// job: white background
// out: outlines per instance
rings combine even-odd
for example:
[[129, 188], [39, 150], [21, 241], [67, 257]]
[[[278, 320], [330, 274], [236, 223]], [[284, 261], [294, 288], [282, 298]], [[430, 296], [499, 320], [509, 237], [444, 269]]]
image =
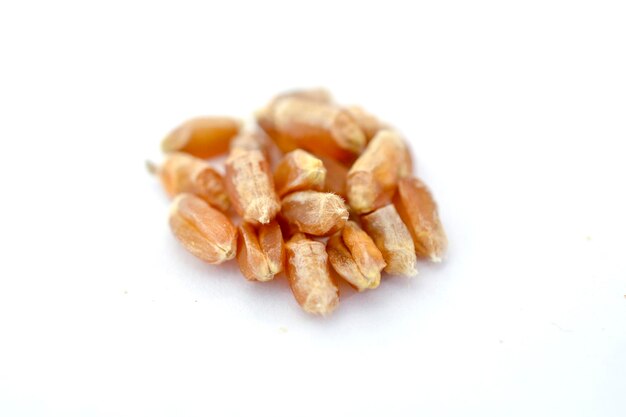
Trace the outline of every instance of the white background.
[[[130, 2], [1, 1], [0, 15], [0, 416], [383, 416], [626, 416], [626, 268], [625, 264], [626, 16], [623, 1], [541, 1], [337, 2], [212, 2], [159, 4]], [[245, 282], [234, 264], [212, 268], [181, 250], [167, 228], [167, 201], [157, 183], [144, 170], [144, 159], [159, 160], [158, 142], [169, 129], [190, 116], [205, 114], [249, 115], [279, 90], [325, 85], [344, 103], [358, 103], [399, 127], [410, 141], [419, 174], [434, 189], [451, 243], [448, 260], [438, 268], [422, 264], [417, 278], [388, 277], [378, 290], [359, 295], [346, 289], [337, 312], [328, 319], [311, 318], [300, 311], [283, 279], [264, 285]]]

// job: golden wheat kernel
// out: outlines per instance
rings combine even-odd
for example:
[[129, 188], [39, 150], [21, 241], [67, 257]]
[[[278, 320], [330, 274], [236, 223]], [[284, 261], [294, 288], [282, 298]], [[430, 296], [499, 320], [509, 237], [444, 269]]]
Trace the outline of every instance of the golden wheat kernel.
[[349, 215], [344, 202], [342, 198], [333, 194], [314, 191], [301, 191], [290, 194], [283, 198], [282, 205], [281, 216], [292, 226], [297, 230], [301, 232], [317, 236], [327, 236], [341, 229], [344, 225]]
[[231, 203], [236, 211], [245, 221], [255, 224], [265, 224], [270, 222], [280, 210], [280, 202], [274, 188], [273, 179], [270, 173], [269, 165], [261, 152], [256, 150], [233, 149], [226, 162], [226, 175], [225, 179], [226, 187]]
[[297, 149], [285, 155], [277, 166], [274, 175], [275, 185], [279, 198], [291, 192], [305, 190], [322, 190], [326, 177], [326, 170], [321, 160], [315, 157], [309, 153], [300, 149]]
[[353, 210], [357, 213], [368, 213], [384, 205], [389, 204], [397, 185], [399, 179], [410, 174], [411, 167], [410, 162], [407, 158], [408, 152], [406, 145], [403, 140], [396, 132], [389, 130], [382, 130], [374, 137], [365, 150], [349, 170], [346, 185], [348, 202]]
[[375, 243], [372, 239], [358, 224], [353, 221], [347, 221], [342, 231], [342, 239], [352, 256], [362, 274], [371, 283], [376, 283], [380, 282], [381, 272], [385, 267], [386, 263], [381, 252], [377, 247]]
[[180, 125], [167, 135], [162, 142], [161, 147], [164, 152], [174, 152], [178, 151], [188, 153], [200, 158], [207, 158], [227, 153], [229, 146], [229, 142], [239, 131], [241, 124], [238, 120], [228, 117], [198, 117], [188, 120]]
[[365, 136], [357, 124], [347, 111], [334, 105], [295, 97], [284, 97], [275, 101], [272, 105], [257, 114], [257, 119], [260, 125], [277, 143], [280, 148], [291, 150], [295, 148], [302, 148], [316, 155], [328, 156], [343, 161], [353, 161], [362, 151], [366, 142]]
[[397, 193], [394, 198], [394, 203], [399, 214], [403, 220], [412, 236], [417, 255], [421, 257], [429, 258], [434, 262], [441, 262], [447, 246], [447, 238], [438, 213], [437, 205], [428, 187], [420, 179], [413, 177], [407, 177], [400, 180]]
[[271, 223], [260, 225], [258, 231], [258, 238], [261, 249], [266, 257], [269, 269], [272, 274], [277, 274], [283, 271], [284, 267], [285, 252], [283, 236], [280, 226], [275, 219]]
[[278, 148], [284, 153], [290, 152], [298, 148], [298, 145], [290, 135], [279, 134], [275, 127], [273, 114], [276, 103], [285, 98], [296, 98], [326, 104], [333, 104], [333, 99], [331, 93], [323, 88], [314, 88], [310, 89], [301, 89], [288, 91], [278, 95], [266, 106], [262, 109], [256, 112], [257, 123], [262, 129], [266, 133], [271, 137]]
[[381, 130], [386, 126], [378, 120], [375, 116], [369, 113], [359, 106], [348, 106], [345, 110], [349, 113], [359, 126], [365, 135], [366, 139], [368, 142]]
[[[276, 135], [276, 131], [274, 127], [273, 116], [274, 108], [279, 101], [288, 98], [295, 98], [328, 104], [332, 104], [333, 100], [331, 93], [323, 88], [315, 88], [311, 89], [300, 89], [288, 91], [280, 94], [275, 97], [263, 108], [257, 111], [255, 115], [257, 122], [262, 129], [273, 137]], [[298, 147], [294, 144], [290, 149], [286, 150], [279, 146], [283, 152], [288, 152]]]
[[328, 263], [328, 257], [323, 243], [308, 239], [302, 234], [297, 234], [286, 243], [287, 264], [286, 269], [289, 283], [296, 300], [305, 311], [312, 314], [323, 315], [329, 314], [337, 307], [339, 300], [338, 288], [331, 278]]
[[378, 280], [373, 281], [365, 277], [357, 265], [352, 255], [342, 239], [340, 231], [328, 239], [326, 247], [330, 264], [335, 272], [359, 291], [376, 288], [380, 282], [380, 275]]
[[237, 242], [237, 230], [228, 218], [223, 214], [209, 205], [201, 199], [191, 194], [184, 193], [178, 195], [172, 202], [170, 211], [169, 220], [170, 227], [173, 233], [186, 249], [194, 255], [212, 264], [218, 264], [233, 258], [236, 254]]
[[181, 193], [191, 193], [201, 198], [214, 207], [224, 211], [228, 210], [229, 206], [229, 202], [225, 187], [224, 180], [221, 174], [210, 164], [203, 160], [184, 153], [176, 152], [166, 156], [166, 158], [162, 166], [156, 170], [167, 194], [172, 198]]
[[397, 212], [393, 204], [389, 204], [361, 218], [364, 229], [372, 238], [378, 248], [381, 252], [387, 265], [384, 270], [390, 274], [411, 276], [417, 273], [416, 266], [416, 258], [414, 245], [410, 233]]
[[[298, 144], [302, 147], [307, 148], [317, 154], [327, 156], [345, 162], [352, 162], [364, 149], [366, 142], [365, 136], [348, 112], [338, 107], [317, 103], [303, 104], [291, 99], [293, 109], [289, 112], [289, 100], [284, 107], [278, 107], [276, 114], [279, 128], [286, 122], [288, 136], [295, 136]], [[306, 131], [307, 127], [313, 129], [310, 136]], [[290, 115], [295, 115], [294, 119], [289, 120]], [[319, 133], [315, 133], [315, 129], [319, 129]]]
[[270, 269], [265, 255], [262, 250], [255, 230], [253, 226], [247, 223], [244, 223], [238, 227], [239, 232], [237, 252], [237, 261], [243, 275], [249, 280], [265, 282], [271, 280], [274, 276]]
[[323, 163], [326, 170], [326, 176], [324, 186], [322, 191], [331, 192], [340, 196], [345, 199], [346, 197], [346, 180], [348, 169], [345, 165], [331, 158], [319, 156], [319, 158]]

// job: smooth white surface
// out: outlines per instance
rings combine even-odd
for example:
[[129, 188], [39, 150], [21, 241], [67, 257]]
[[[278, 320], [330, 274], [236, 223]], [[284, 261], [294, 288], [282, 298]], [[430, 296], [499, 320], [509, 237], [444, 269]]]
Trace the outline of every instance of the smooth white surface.
[[[383, 416], [626, 416], [626, 279], [625, 254], [626, 28], [623, 1], [428, 2], [206, 2], [163, 5], [152, 2], [15, 2], [0, 4], [0, 190], [0, 415], [5, 416]], [[275, 93], [295, 86], [328, 86], [342, 102], [359, 104], [398, 126], [411, 142], [419, 174], [434, 189], [451, 242], [448, 261], [438, 268], [422, 264], [418, 278], [387, 278], [378, 290], [360, 295], [346, 289], [337, 313], [325, 320], [305, 316], [298, 308], [284, 281], [255, 286], [242, 278], [234, 265], [211, 268], [184, 252], [170, 234], [166, 222], [167, 202], [158, 184], [144, 171], [144, 159], [159, 159], [158, 143], [169, 129], [190, 116], [202, 114], [248, 115]]]

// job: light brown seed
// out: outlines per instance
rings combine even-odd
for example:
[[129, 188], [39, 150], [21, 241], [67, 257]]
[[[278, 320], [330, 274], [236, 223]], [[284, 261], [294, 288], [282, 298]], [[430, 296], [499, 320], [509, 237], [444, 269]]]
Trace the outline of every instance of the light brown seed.
[[226, 187], [231, 203], [236, 211], [245, 221], [255, 224], [265, 224], [270, 222], [280, 210], [280, 202], [275, 192], [272, 178], [267, 161], [261, 152], [256, 150], [245, 150], [236, 148], [231, 152], [226, 162]]
[[278, 222], [275, 220], [267, 224], [259, 225], [258, 236], [259, 242], [261, 249], [266, 257], [269, 269], [272, 274], [277, 274], [283, 271], [285, 255], [284, 242], [282, 232]]
[[359, 106], [347, 106], [346, 109], [357, 123], [365, 135], [366, 139], [368, 142], [381, 130], [385, 128], [385, 125], [378, 120], [375, 116], [367, 112]]
[[339, 196], [329, 193], [313, 191], [301, 191], [287, 195], [282, 201], [282, 207], [281, 216], [292, 226], [298, 231], [309, 234], [319, 236], [326, 236], [331, 234], [342, 228], [348, 218], [348, 212], [344, 202]]
[[331, 278], [328, 263], [328, 257], [323, 243], [307, 239], [303, 234], [297, 234], [286, 243], [287, 263], [287, 275], [291, 289], [297, 301], [305, 311], [312, 314], [325, 315], [330, 314], [337, 306], [339, 301], [338, 288]]
[[297, 149], [285, 155], [278, 164], [274, 176], [275, 185], [278, 195], [281, 197], [291, 192], [305, 190], [314, 190], [321, 191], [324, 185], [326, 177], [326, 170], [321, 160], [315, 157], [309, 153], [300, 149]]
[[327, 192], [331, 192], [340, 196], [346, 199], [346, 179], [348, 171], [347, 167], [331, 158], [323, 157], [319, 157], [322, 161], [327, 172], [323, 191]]
[[[276, 140], [278, 136], [274, 124], [273, 114], [276, 104], [281, 100], [287, 98], [296, 98], [326, 104], [332, 104], [333, 100], [329, 91], [321, 88], [315, 88], [311, 89], [303, 89], [287, 91], [278, 95], [273, 99], [263, 108], [257, 111], [255, 115], [258, 123], [261, 128]], [[285, 137], [283, 143], [279, 140], [277, 141], [280, 149], [286, 153], [297, 148], [296, 144]]]
[[286, 152], [299, 147], [317, 155], [327, 156], [342, 161], [353, 161], [362, 151], [366, 142], [365, 136], [357, 124], [347, 111], [331, 104], [295, 97], [285, 97], [279, 99], [258, 114], [257, 119], [260, 125], [276, 142], [279, 147]]
[[190, 253], [212, 264], [218, 264], [233, 258], [236, 254], [237, 242], [237, 230], [226, 216], [219, 211], [213, 208], [201, 199], [191, 194], [184, 193], [177, 196], [171, 204], [169, 223], [172, 231], [177, 238]]
[[387, 265], [384, 270], [390, 274], [411, 276], [417, 273], [415, 265], [416, 261], [415, 248], [410, 233], [398, 214], [394, 206], [390, 204], [362, 217], [362, 221], [364, 229], [372, 238], [379, 250], [380, 250]]
[[184, 153], [176, 152], [167, 155], [165, 162], [157, 171], [166, 192], [172, 198], [181, 193], [191, 193], [201, 198], [214, 207], [224, 211], [228, 210], [229, 206], [229, 202], [222, 175], [210, 164], [203, 160]]
[[237, 255], [237, 260], [241, 271], [246, 278], [250, 280], [265, 282], [273, 279], [275, 275], [283, 270], [284, 266], [284, 244], [281, 231], [277, 222], [273, 221], [268, 224], [262, 225], [256, 230], [250, 223], [244, 223], [238, 227], [239, 235]]
[[328, 255], [329, 261], [335, 272], [353, 286], [359, 291], [371, 288], [375, 288], [379, 285], [380, 280], [373, 282], [365, 277], [361, 272], [348, 248], [346, 246], [339, 232], [328, 239], [326, 247]]
[[414, 177], [407, 177], [399, 180], [398, 190], [394, 198], [394, 203], [399, 214], [403, 220], [412, 236], [417, 255], [423, 257], [429, 258], [434, 262], [441, 262], [447, 246], [447, 238], [438, 213], [437, 205], [427, 186], [420, 180]]
[[346, 185], [348, 202], [354, 211], [361, 214], [370, 212], [384, 205], [389, 204], [400, 178], [410, 175], [411, 167], [408, 150], [403, 140], [396, 132], [389, 130], [382, 130], [371, 141], [363, 153], [356, 161], [349, 171]]
[[248, 223], [244, 223], [238, 227], [239, 233], [237, 248], [237, 259], [241, 272], [248, 280], [265, 282], [270, 280], [275, 276], [270, 271], [267, 259], [260, 246], [259, 241], [253, 226]]
[[321, 88], [314, 88], [312, 89], [305, 89], [288, 91], [277, 96], [264, 108], [256, 112], [257, 123], [272, 138], [278, 149], [285, 153], [290, 152], [298, 148], [298, 144], [293, 139], [287, 135], [283, 135], [278, 133], [274, 125], [274, 119], [273, 114], [276, 103], [285, 98], [296, 98], [320, 103], [333, 104], [333, 98], [329, 91]]
[[241, 124], [238, 120], [227, 117], [199, 117], [188, 120], [169, 133], [162, 142], [161, 147], [164, 152], [174, 152], [178, 151], [185, 152], [200, 158], [207, 158], [227, 153], [229, 146], [229, 142], [239, 131]]
[[363, 276], [370, 282], [370, 288], [374, 288], [380, 282], [381, 272], [385, 267], [386, 263], [381, 252], [377, 247], [375, 243], [369, 235], [364, 231], [353, 221], [347, 221], [342, 231], [342, 240], [350, 252]]

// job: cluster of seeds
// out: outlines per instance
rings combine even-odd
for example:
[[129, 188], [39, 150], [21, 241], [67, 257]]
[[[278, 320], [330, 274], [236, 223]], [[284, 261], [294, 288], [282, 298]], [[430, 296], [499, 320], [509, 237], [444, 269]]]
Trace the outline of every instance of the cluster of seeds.
[[[206, 117], [191, 119], [172, 131], [161, 143], [166, 158], [161, 166], [154, 168], [172, 202], [169, 221], [173, 233], [189, 252], [208, 263], [217, 264], [236, 258], [243, 276], [252, 281], [268, 281], [284, 271], [297, 302], [308, 313], [326, 315], [335, 309], [339, 302], [338, 279], [343, 279], [359, 291], [378, 288], [383, 271], [389, 274], [410, 276], [417, 273], [416, 262], [418, 257], [440, 263], [447, 243], [432, 195], [422, 181], [412, 175], [412, 161], [407, 145], [398, 132], [358, 107], [344, 107], [337, 104], [324, 89], [294, 91], [280, 94], [256, 114], [256, 124], [245, 130], [237, 119], [225, 117]], [[223, 172], [207, 160], [228, 153]]]

